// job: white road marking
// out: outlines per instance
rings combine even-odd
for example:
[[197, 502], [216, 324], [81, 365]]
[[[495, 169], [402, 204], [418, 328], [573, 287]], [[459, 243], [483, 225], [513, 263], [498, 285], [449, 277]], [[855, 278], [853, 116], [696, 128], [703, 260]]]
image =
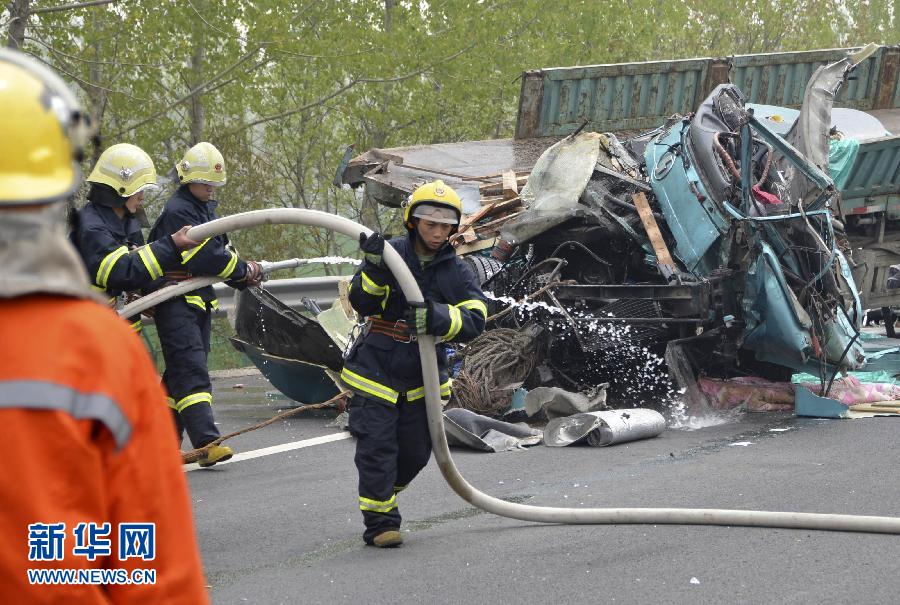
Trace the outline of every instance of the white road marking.
[[[322, 436], [305, 440], [292, 442], [288, 443], [235, 454], [231, 459], [223, 462], [217, 463], [215, 467], [242, 461], [318, 445], [351, 438], [351, 434], [345, 430], [341, 432]], [[202, 469], [197, 463], [184, 465], [184, 471], [188, 472]]]

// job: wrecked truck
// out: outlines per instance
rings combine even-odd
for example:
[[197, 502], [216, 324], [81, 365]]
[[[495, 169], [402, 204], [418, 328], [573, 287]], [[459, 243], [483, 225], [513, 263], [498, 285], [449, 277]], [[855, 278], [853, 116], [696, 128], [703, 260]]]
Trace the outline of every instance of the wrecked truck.
[[[780, 74], [784, 64], [805, 66], [811, 77], [769, 78], [765, 87], [751, 77], [749, 90], [726, 80], [721, 69], [706, 71], [707, 94], [690, 110], [667, 116], [650, 130], [640, 130], [648, 121], [629, 112], [659, 113], [669, 101], [693, 98], [700, 87], [686, 75], [706, 60], [543, 70], [543, 90], [536, 96], [532, 71], [524, 76], [516, 139], [373, 150], [342, 162], [336, 182], [365, 187], [365, 194], [384, 204], [399, 205], [416, 185], [439, 176], [460, 192], [466, 214], [456, 243], [495, 299], [544, 298], [541, 309], [499, 311], [488, 327], [537, 323], [549, 329], [540, 384], [557, 384], [576, 390], [617, 378], [616, 370], [642, 356], [664, 358], [670, 375], [681, 388], [693, 390], [697, 373], [722, 376], [751, 374], [780, 378], [798, 369], [821, 377], [823, 383], [842, 369], [859, 369], [866, 363], [858, 338], [864, 303], [853, 273], [871, 278], [869, 295], [876, 293], [877, 261], [847, 237], [868, 223], [848, 219], [842, 195], [827, 171], [832, 102], [851, 73], [863, 71], [871, 82], [897, 61], [897, 48], [869, 48], [820, 53], [751, 57]], [[800, 109], [788, 131], [771, 128], [771, 120], [757, 117], [754, 105], [780, 92], [782, 100], [802, 89]], [[888, 226], [900, 216], [893, 191], [876, 213], [878, 254], [893, 258]], [[621, 114], [617, 131], [592, 132], [603, 103]], [[886, 137], [879, 166], [898, 148], [895, 138]], [[868, 171], [870, 181], [897, 183], [897, 175]], [[543, 133], [566, 136], [521, 137], [529, 122]], [[666, 89], [646, 85], [668, 68]], [[500, 197], [490, 186], [501, 176]], [[726, 65], [733, 66], [748, 58], [734, 57]], [[514, 210], [496, 218], [497, 207]]]

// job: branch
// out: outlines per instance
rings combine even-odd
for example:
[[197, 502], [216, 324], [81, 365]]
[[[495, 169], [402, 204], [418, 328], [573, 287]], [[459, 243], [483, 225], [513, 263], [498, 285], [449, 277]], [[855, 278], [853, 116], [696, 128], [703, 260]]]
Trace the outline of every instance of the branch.
[[[250, 40], [245, 36], [241, 34], [227, 32], [209, 22], [194, 5], [191, 0], [187, 0], [188, 4], [197, 17], [209, 28], [227, 37], [233, 38], [249, 44]], [[301, 10], [290, 23], [294, 23], [297, 19], [314, 6], [315, 3], [310, 3], [309, 5], [301, 9]], [[275, 43], [272, 41], [262, 41], [256, 43], [262, 45], [268, 45]]]
[[163, 68], [180, 62], [173, 60], [165, 63], [133, 63], [118, 61], [100, 61], [87, 59], [69, 54], [59, 50], [53, 47], [42, 39], [31, 36], [26, 36], [26, 39], [36, 42], [45, 47], [54, 54], [77, 62], [95, 65], [109, 65], [118, 67], [125, 66]]
[[163, 115], [171, 109], [189, 100], [201, 92], [212, 83], [226, 76], [257, 53], [261, 47], [256, 47], [241, 57], [234, 63], [223, 70], [207, 81], [196, 87], [178, 99], [170, 103], [157, 112], [146, 118], [116, 133], [112, 138], [119, 138], [124, 134], [134, 130], [154, 120]]
[[368, 54], [375, 52], [374, 48], [352, 52], [329, 55], [318, 55], [286, 50], [275, 48], [271, 48], [272, 52], [299, 58], [316, 59], [326, 59], [343, 58]]
[[202, 14], [196, 8], [191, 1], [192, 0], [187, 0], [189, 5], [191, 9], [198, 18], [209, 28], [216, 31], [225, 36], [235, 38], [242, 41], [247, 42], [249, 41], [243, 36], [238, 34], [236, 34], [226, 32], [219, 28], [214, 26], [208, 22]]
[[[113, 94], [118, 94], [130, 99], [146, 103], [146, 99], [142, 99], [135, 97], [131, 94], [122, 90], [113, 89], [102, 86], [98, 84], [87, 81], [80, 77], [64, 69], [57, 64], [54, 64], [37, 55], [30, 56], [43, 63], [53, 70], [59, 72], [77, 82], [87, 91], [88, 88], [91, 88]], [[33, 38], [28, 38], [32, 40]]]
[[309, 103], [301, 107], [270, 116], [263, 117], [224, 133], [226, 136], [265, 123], [300, 113], [317, 106], [321, 105], [356, 85], [360, 81], [353, 80], [342, 86], [331, 93], [315, 101]]
[[455, 53], [438, 61], [416, 71], [403, 75], [390, 78], [365, 78], [357, 80], [358, 83], [385, 83], [402, 81], [414, 77], [432, 69], [438, 65], [451, 61], [473, 48], [477, 42], [473, 42]]
[[241, 76], [249, 74], [256, 70], [273, 62], [275, 59], [265, 58], [245, 70], [242, 74], [234, 76], [207, 89], [204, 92], [208, 94], [213, 92], [231, 83]]
[[29, 11], [29, 14], [41, 14], [66, 11], [80, 8], [103, 5], [118, 3], [121, 0], [89, 0], [89, 1], [78, 3], [53, 7], [49, 7], [33, 9]]
[[445, 62], [451, 61], [474, 47], [477, 43], [473, 43], [449, 56], [416, 71], [399, 76], [388, 78], [365, 78], [355, 79], [340, 87], [333, 92], [317, 100], [294, 109], [269, 116], [263, 117], [224, 133], [226, 136], [258, 125], [277, 120], [304, 112], [314, 107], [319, 106], [358, 84], [373, 83], [382, 83], [397, 82], [412, 78], [425, 72]]

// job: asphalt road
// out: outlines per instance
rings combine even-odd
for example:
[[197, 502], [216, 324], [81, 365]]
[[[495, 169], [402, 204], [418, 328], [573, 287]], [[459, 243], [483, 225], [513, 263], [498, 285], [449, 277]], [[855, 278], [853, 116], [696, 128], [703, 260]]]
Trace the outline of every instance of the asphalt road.
[[[234, 439], [230, 444], [242, 453], [293, 443], [294, 449], [187, 472], [207, 579], [214, 604], [341, 603], [656, 603], [900, 603], [900, 536], [776, 529], [700, 526], [570, 526], [533, 524], [489, 515], [471, 507], [448, 489], [433, 460], [400, 499], [405, 544], [399, 549], [379, 550], [362, 544], [362, 519], [357, 507], [353, 441], [327, 425], [332, 412], [284, 421]], [[900, 417], [853, 420], [799, 419], [783, 412], [746, 415], [727, 423], [694, 431], [668, 430], [657, 438], [605, 448], [539, 446], [521, 451], [491, 454], [452, 449], [455, 462], [472, 485], [494, 496], [542, 506], [723, 508], [900, 516]], [[214, 380], [217, 416], [223, 433], [261, 421], [288, 406], [259, 375]], [[329, 435], [338, 440], [316, 442]]]

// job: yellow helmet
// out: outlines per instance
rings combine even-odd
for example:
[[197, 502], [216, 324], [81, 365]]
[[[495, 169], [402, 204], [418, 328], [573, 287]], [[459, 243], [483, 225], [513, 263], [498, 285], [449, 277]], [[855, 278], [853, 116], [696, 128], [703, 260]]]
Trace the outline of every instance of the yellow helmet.
[[226, 184], [226, 173], [223, 156], [213, 145], [207, 142], [200, 142], [187, 151], [176, 167], [181, 184], [200, 183], [218, 187]]
[[[462, 213], [462, 203], [456, 192], [441, 180], [437, 180], [418, 187], [412, 194], [404, 207], [404, 224], [408, 230], [413, 230], [414, 226], [412, 222], [413, 217], [420, 216], [438, 222], [451, 223], [458, 226]], [[427, 214], [417, 213], [416, 208], [424, 205], [437, 208], [448, 208], [454, 212], [455, 218], [451, 218], [440, 212], [435, 213], [429, 212]]]
[[59, 77], [48, 68], [23, 53], [3, 48], [0, 52], [0, 132], [0, 205], [14, 205], [48, 203], [63, 200], [72, 194], [80, 184], [81, 176], [79, 165], [89, 133], [89, 119], [82, 111], [76, 98]]
[[157, 173], [153, 162], [149, 155], [137, 146], [129, 144], [116, 144], [105, 150], [101, 155], [89, 176], [87, 182], [109, 185], [120, 197], [127, 198], [139, 192], [149, 188], [157, 188]]

